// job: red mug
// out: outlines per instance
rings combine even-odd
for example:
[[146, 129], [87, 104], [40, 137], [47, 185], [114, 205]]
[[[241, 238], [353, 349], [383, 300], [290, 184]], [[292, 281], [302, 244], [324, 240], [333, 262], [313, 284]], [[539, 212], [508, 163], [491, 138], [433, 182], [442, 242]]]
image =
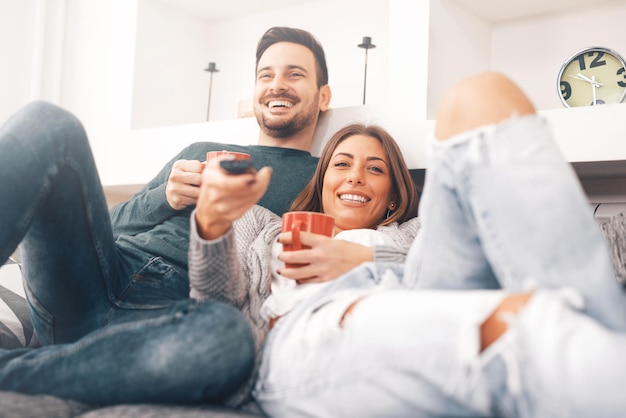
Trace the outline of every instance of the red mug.
[[[292, 232], [292, 243], [283, 245], [283, 251], [294, 251], [309, 248], [308, 246], [303, 246], [300, 237], [300, 231], [309, 232], [328, 236], [332, 238], [334, 227], [334, 219], [332, 216], [317, 212], [303, 211], [285, 212], [282, 217], [282, 232]], [[291, 264], [285, 263], [286, 268], [292, 268], [301, 267], [301, 264]]]
[[228, 157], [233, 158], [236, 160], [246, 160], [251, 158], [250, 154], [240, 152], [236, 152], [223, 150], [224, 151], [213, 151], [207, 152], [206, 157], [206, 162], [210, 161], [210, 159], [221, 156], [230, 156]]

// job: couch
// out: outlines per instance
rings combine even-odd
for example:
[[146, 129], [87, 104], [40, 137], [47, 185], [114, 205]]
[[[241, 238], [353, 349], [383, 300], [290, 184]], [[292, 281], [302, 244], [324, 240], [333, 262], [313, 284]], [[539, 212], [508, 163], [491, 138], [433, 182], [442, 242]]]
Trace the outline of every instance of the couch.
[[[51, 396], [37, 395], [33, 396], [17, 393], [0, 391], [0, 417], [35, 417], [58, 418], [80, 417], [85, 418], [116, 418], [120, 417], [163, 418], [175, 417], [188, 418], [214, 418], [259, 417], [258, 413], [239, 411], [208, 405], [159, 405], [147, 404], [104, 406], [90, 405], [70, 400], [62, 399]], [[21, 286], [21, 274], [19, 259], [14, 258], [6, 264], [0, 267], [0, 348], [12, 348], [37, 345], [36, 339], [33, 335]], [[599, 226], [604, 234], [611, 254], [616, 276], [622, 286], [626, 288], [626, 213], [622, 212], [611, 216], [599, 222]]]

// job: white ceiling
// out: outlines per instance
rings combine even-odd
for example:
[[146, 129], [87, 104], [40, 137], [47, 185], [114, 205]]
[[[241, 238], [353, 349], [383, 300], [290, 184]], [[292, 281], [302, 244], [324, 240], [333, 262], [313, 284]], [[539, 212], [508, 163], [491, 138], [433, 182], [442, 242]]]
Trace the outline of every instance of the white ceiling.
[[[603, 3], [612, 0], [452, 0], [460, 6], [473, 13], [495, 23], [522, 17], [526, 17], [540, 14]], [[191, 13], [208, 21], [216, 21], [249, 14], [310, 2], [316, 0], [223, 0], [219, 1], [209, 0], [151, 0]]]
[[584, 7], [607, 2], [608, 0], [478, 0], [454, 0], [457, 4], [465, 9], [494, 23], [501, 22], [517, 18], [524, 17], [565, 10], [572, 10], [579, 7]]
[[193, 14], [202, 18], [208, 21], [214, 21], [270, 10], [277, 8], [286, 7], [313, 1], [314, 0], [223, 0], [219, 1], [209, 0], [152, 0]]

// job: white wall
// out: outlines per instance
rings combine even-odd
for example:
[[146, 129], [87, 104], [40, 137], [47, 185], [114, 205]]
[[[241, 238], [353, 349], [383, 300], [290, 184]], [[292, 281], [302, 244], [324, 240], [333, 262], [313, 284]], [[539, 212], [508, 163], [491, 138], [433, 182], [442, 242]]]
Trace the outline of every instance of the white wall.
[[203, 70], [207, 65], [206, 41], [209, 37], [209, 25], [199, 18], [167, 5], [150, 0], [139, 0], [137, 19], [137, 31], [133, 80], [132, 129], [200, 122], [206, 120], [208, 73]]
[[114, 170], [130, 133], [134, 54], [134, 42], [136, 31], [137, 2], [130, 0], [66, 0], [62, 88], [59, 104], [75, 114], [85, 125], [100, 170], [104, 172], [107, 165], [109, 170]]
[[428, 119], [434, 119], [440, 100], [445, 92], [464, 77], [490, 69], [491, 51], [491, 25], [483, 19], [472, 14], [459, 7], [452, 1], [443, 0], [441, 1], [431, 1], [430, 22], [436, 22], [429, 26], [430, 30], [429, 47], [428, 78], [429, 82], [427, 96], [428, 103], [427, 114]]
[[365, 50], [357, 47], [364, 36], [371, 36], [376, 48], [369, 50], [367, 96], [368, 105], [383, 102], [387, 91], [389, 0], [371, 0], [366, 5], [360, 0], [317, 0], [209, 24], [200, 18], [151, 0], [140, 0], [134, 89], [133, 128], [143, 128], [185, 123], [198, 123], [206, 120], [208, 96], [209, 73], [204, 71], [209, 62], [215, 62], [220, 72], [214, 73], [211, 102], [210, 121], [237, 118], [239, 101], [251, 99], [254, 80], [255, 54], [256, 45], [263, 32], [272, 26], [291, 26], [311, 31], [323, 45], [327, 56], [330, 83], [333, 91], [331, 106], [335, 108], [361, 104], [363, 96], [364, 60]]
[[0, 0], [0, 47], [5, 65], [0, 66], [1, 93], [0, 98], [0, 120], [4, 120], [31, 100], [42, 99], [55, 103], [76, 114], [86, 127], [97, 161], [108, 164], [120, 153], [129, 135], [132, 93], [132, 75], [136, 18], [136, 0]]
[[397, 115], [399, 119], [409, 122], [415, 119], [421, 120], [425, 118], [427, 113], [429, 82], [428, 66], [429, 58], [430, 25], [424, 23], [424, 17], [430, 16], [431, 1], [390, 0], [389, 25], [388, 89], [385, 103], [389, 104], [389, 112]]
[[38, 2], [34, 0], [24, 0], [20, 1], [8, 0], [0, 0], [0, 55], [4, 64], [0, 66], [0, 117], [2, 121], [31, 99], [32, 81], [32, 72], [36, 41], [35, 18]]
[[105, 2], [97, 0], [67, 0], [65, 46], [61, 104], [76, 113], [86, 125], [96, 131], [107, 129], [111, 127], [128, 129], [130, 125], [130, 117], [135, 27], [135, 5], [127, 0], [112, 0]]
[[0, 0], [0, 50], [4, 65], [0, 66], [0, 123], [28, 102], [37, 99], [47, 100], [56, 103], [60, 103], [65, 27], [65, 0]]

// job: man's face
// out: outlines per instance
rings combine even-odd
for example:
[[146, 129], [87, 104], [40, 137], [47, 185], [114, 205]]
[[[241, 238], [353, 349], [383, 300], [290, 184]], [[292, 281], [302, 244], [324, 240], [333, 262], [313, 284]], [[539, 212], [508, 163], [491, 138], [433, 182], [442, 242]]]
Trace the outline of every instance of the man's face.
[[287, 42], [279, 42], [268, 48], [260, 58], [257, 69], [253, 103], [255, 115], [260, 127], [266, 135], [275, 138], [287, 138], [316, 123], [320, 110], [325, 110], [328, 106], [324, 97], [321, 98], [320, 90], [317, 86], [316, 62], [313, 53], [307, 48], [298, 44]]

